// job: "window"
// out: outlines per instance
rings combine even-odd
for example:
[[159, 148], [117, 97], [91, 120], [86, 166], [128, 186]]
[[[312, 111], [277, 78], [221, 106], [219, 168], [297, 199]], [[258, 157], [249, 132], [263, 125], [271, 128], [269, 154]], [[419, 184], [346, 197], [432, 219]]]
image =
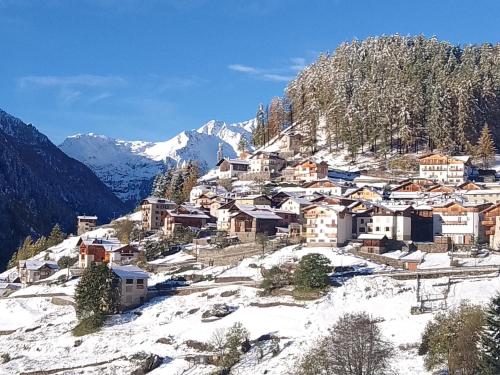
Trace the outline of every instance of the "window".
[[380, 231], [380, 227], [376, 227], [375, 229], [376, 231]]
[[133, 284], [133, 279], [126, 279], [126, 284]]
[[360, 233], [364, 233], [365, 232], [365, 228], [364, 227], [360, 227], [359, 230]]
[[364, 224], [364, 219], [360, 219], [360, 223], [363, 224]]
[[389, 227], [385, 227], [385, 231], [387, 232], [391, 229]]
[[138, 279], [137, 282], [138, 285], [143, 285], [144, 283], [144, 279]]

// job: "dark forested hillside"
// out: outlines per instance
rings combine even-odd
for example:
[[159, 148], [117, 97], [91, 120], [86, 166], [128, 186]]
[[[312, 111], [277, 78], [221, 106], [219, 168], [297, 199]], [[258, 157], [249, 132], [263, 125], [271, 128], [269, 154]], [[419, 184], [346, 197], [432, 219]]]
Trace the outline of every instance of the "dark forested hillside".
[[424, 148], [436, 148], [450, 153], [470, 152], [472, 144], [476, 142], [485, 123], [489, 125], [498, 149], [500, 145], [500, 45], [458, 46], [421, 36], [405, 37], [396, 35], [373, 38], [341, 44], [332, 55], [325, 54], [299, 74], [286, 88], [286, 100], [292, 107], [292, 121], [300, 127], [313, 153], [318, 137], [325, 137], [332, 148], [341, 147], [349, 150], [352, 155], [369, 150], [385, 155], [389, 150], [414, 151]]
[[75, 232], [76, 214], [97, 214], [103, 223], [125, 211], [124, 204], [83, 164], [69, 157], [51, 143], [47, 137], [39, 132], [32, 125], [28, 125], [0, 110], [0, 269], [1, 271], [22, 238], [30, 234], [36, 236], [49, 233], [54, 223], [59, 223], [66, 232]]

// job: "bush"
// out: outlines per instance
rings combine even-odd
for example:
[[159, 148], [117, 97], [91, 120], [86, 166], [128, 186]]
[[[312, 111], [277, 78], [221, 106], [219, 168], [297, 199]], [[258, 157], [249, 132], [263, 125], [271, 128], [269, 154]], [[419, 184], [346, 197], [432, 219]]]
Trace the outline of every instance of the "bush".
[[344, 314], [332, 328], [329, 335], [318, 340], [313, 347], [302, 359], [298, 365], [297, 375], [331, 374], [340, 375], [381, 375], [389, 373], [390, 369], [389, 361], [392, 357], [393, 349], [392, 345], [383, 339], [376, 320], [372, 318], [366, 313]]
[[272, 291], [278, 289], [291, 285], [292, 281], [291, 274], [285, 270], [284, 270], [277, 266], [273, 266], [264, 276], [264, 278], [260, 286], [262, 288], [265, 295], [271, 294]]
[[103, 325], [104, 321], [103, 315], [97, 314], [81, 319], [79, 322], [72, 330], [73, 335], [78, 337], [94, 333], [99, 331]]
[[248, 352], [250, 348], [249, 335], [248, 331], [243, 326], [240, 322], [236, 322], [233, 326], [226, 331], [220, 329], [215, 331], [212, 337], [210, 345], [213, 350], [215, 350], [219, 357], [218, 365], [223, 368], [222, 373], [229, 373], [229, 371], [240, 359], [242, 354]]
[[445, 313], [437, 315], [434, 320], [428, 323], [424, 332], [419, 350], [419, 355], [426, 355], [425, 360], [425, 366], [429, 370], [446, 366], [450, 374], [474, 374], [478, 373], [480, 364], [480, 353], [478, 349], [478, 345], [483, 326], [485, 322], [485, 316], [483, 310], [478, 306], [464, 304], [459, 307]]
[[330, 260], [321, 254], [312, 253], [304, 256], [299, 263], [294, 275], [294, 284], [297, 290], [323, 290], [330, 284], [328, 275], [331, 271]]

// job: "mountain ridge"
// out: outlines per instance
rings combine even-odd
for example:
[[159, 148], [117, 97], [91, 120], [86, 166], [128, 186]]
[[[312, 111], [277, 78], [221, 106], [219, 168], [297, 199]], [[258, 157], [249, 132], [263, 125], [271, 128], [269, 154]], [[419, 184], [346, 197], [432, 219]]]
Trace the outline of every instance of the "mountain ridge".
[[169, 166], [177, 166], [192, 160], [198, 161], [202, 172], [206, 171], [217, 163], [217, 149], [221, 143], [224, 156], [232, 158], [236, 157], [238, 153], [238, 145], [241, 138], [245, 138], [248, 144], [256, 124], [256, 119], [230, 124], [222, 121], [212, 120], [195, 129], [185, 130], [165, 141], [154, 142], [148, 141], [129, 141], [92, 133], [69, 136], [58, 147], [69, 156], [87, 165], [114, 193], [118, 197], [131, 208], [135, 206], [140, 199], [149, 194], [154, 178], [158, 172]]
[[96, 214], [102, 222], [107, 222], [115, 216], [126, 212], [126, 207], [98, 178], [87, 166], [69, 157], [58, 148], [32, 125], [28, 124], [0, 109], [0, 269], [4, 265], [22, 238], [28, 235], [38, 236], [47, 234], [55, 223], [59, 223], [66, 233], [75, 232], [77, 214]]

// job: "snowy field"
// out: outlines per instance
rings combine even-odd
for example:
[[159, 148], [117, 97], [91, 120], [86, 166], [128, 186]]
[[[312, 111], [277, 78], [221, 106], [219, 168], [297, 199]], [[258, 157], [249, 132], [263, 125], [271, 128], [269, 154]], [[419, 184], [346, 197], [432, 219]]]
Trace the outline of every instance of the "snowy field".
[[[67, 371], [61, 374], [129, 374], [135, 366], [126, 358], [140, 351], [158, 354], [166, 359], [160, 368], [154, 370], [151, 374], [209, 374], [215, 368], [205, 365], [196, 365], [186, 360], [186, 356], [203, 354], [184, 345], [187, 340], [209, 341], [216, 330], [229, 327], [239, 321], [249, 330], [252, 340], [266, 334], [272, 334], [280, 338], [281, 353], [275, 357], [269, 355], [258, 361], [254, 352], [250, 351], [235, 369], [236, 374], [291, 374], [295, 363], [317, 337], [327, 333], [327, 329], [345, 312], [366, 311], [382, 320], [380, 325], [384, 334], [397, 348], [393, 362], [395, 374], [406, 375], [428, 374], [423, 368], [423, 358], [418, 356], [415, 348], [404, 351], [403, 347], [418, 343], [426, 323], [432, 318], [433, 314], [411, 315], [410, 308], [416, 304], [416, 281], [401, 281], [379, 276], [357, 276], [347, 280], [340, 287], [332, 287], [327, 295], [316, 301], [298, 302], [289, 296], [271, 297], [260, 297], [256, 288], [239, 285], [218, 285], [211, 281], [205, 281], [202, 285], [211, 286], [209, 290], [182, 296], [158, 297], [132, 312], [110, 318], [101, 332], [83, 337], [80, 345], [75, 347], [76, 338], [71, 335], [71, 328], [77, 323], [73, 307], [53, 305], [49, 297], [22, 297], [27, 295], [61, 292], [72, 295], [75, 282], [51, 287], [38, 285], [16, 292], [13, 298], [0, 299], [0, 331], [15, 331], [9, 334], [0, 335], [0, 353], [9, 353], [13, 360], [0, 366], [0, 374], [14, 374], [27, 371], [58, 369], [67, 367], [92, 365], [83, 369]], [[329, 248], [303, 249], [290, 246], [264, 257], [257, 256], [245, 260], [235, 267], [215, 267], [193, 272], [224, 276], [249, 277], [256, 281], [262, 278], [255, 265], [268, 267], [298, 260], [307, 253], [318, 252], [328, 257], [334, 265], [364, 267], [379, 271], [380, 266]], [[500, 277], [474, 279], [452, 283], [448, 299], [448, 306], [458, 305], [463, 299], [484, 305], [500, 288]], [[216, 303], [225, 303], [236, 310], [229, 315], [214, 322], [202, 322], [201, 314]], [[422, 290], [426, 293], [440, 293], [448, 278], [424, 280]], [[169, 278], [165, 273], [152, 276], [155, 283]], [[183, 259], [181, 255], [173, 255], [171, 261]], [[91, 366], [102, 361], [112, 361], [105, 365]], [[228, 291], [236, 292], [225, 297], [220, 294]], [[274, 303], [272, 307], [263, 307], [269, 303]], [[444, 259], [435, 259], [441, 265]]]

